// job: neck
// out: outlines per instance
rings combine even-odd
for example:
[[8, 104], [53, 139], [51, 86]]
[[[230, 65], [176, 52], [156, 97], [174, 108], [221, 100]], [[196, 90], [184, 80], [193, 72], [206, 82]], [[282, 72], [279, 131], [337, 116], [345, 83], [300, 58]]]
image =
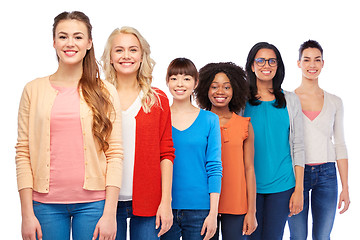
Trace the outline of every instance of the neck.
[[82, 65], [83, 64], [71, 65], [65, 65], [60, 63], [58, 68], [56, 72], [52, 75], [52, 80], [55, 82], [60, 82], [67, 85], [77, 85], [80, 80], [81, 77], [83, 72]]
[[272, 81], [264, 81], [257, 79], [257, 83], [256, 81], [258, 92], [271, 92], [273, 88], [273, 84]]
[[186, 99], [182, 100], [173, 99], [173, 102], [171, 106], [171, 110], [177, 112], [187, 112], [193, 110], [195, 108], [190, 101], [190, 99]]
[[212, 112], [219, 116], [220, 117], [224, 117], [232, 115], [232, 113], [229, 109], [228, 106], [224, 107], [217, 107], [213, 105], [211, 108], [211, 112]]
[[138, 81], [136, 77], [136, 73], [135, 75], [123, 75], [117, 74], [117, 86], [118, 90], [130, 90], [139, 89], [139, 85]]
[[303, 75], [301, 85], [297, 89], [308, 93], [313, 93], [318, 91], [321, 90], [318, 83], [318, 78], [313, 80], [314, 79], [311, 79], [305, 78]]

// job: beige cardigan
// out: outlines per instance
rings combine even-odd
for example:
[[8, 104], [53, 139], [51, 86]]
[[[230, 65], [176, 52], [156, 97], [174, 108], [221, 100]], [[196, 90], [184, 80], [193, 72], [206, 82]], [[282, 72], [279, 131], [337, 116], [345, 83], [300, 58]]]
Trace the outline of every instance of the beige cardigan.
[[[46, 194], [49, 190], [50, 170], [50, 113], [58, 91], [51, 86], [49, 77], [39, 78], [29, 82], [25, 87], [20, 102], [18, 117], [18, 137], [16, 147], [16, 166], [18, 190], [26, 188], [31, 188], [35, 191]], [[114, 109], [110, 116], [113, 123], [113, 130], [108, 140], [109, 148], [106, 152], [99, 151], [100, 148], [92, 133], [92, 123], [93, 115], [91, 110], [83, 98], [82, 92], [80, 89], [80, 114], [84, 143], [85, 178], [83, 188], [89, 190], [105, 190], [105, 186], [115, 186], [121, 188], [123, 152], [121, 141], [121, 112], [119, 99], [115, 87], [105, 81], [103, 82], [110, 93]]]

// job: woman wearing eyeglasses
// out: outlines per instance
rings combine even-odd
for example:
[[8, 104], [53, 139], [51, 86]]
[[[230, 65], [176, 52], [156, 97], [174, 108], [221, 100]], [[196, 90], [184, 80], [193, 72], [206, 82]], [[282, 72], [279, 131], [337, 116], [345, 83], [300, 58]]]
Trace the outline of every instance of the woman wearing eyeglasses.
[[273, 45], [265, 42], [261, 42], [254, 45], [248, 55], [246, 66], [247, 77], [250, 85], [250, 98], [245, 107], [244, 116], [251, 117], [255, 136], [254, 145], [255, 150], [254, 161], [257, 189], [257, 197], [256, 201], [258, 226], [257, 230], [251, 235], [249, 239], [264, 240], [281, 240], [286, 222], [288, 218], [302, 211], [303, 205], [303, 188], [304, 160], [303, 125], [300, 101], [295, 94], [282, 90], [281, 86], [285, 73], [284, 65], [279, 50]]

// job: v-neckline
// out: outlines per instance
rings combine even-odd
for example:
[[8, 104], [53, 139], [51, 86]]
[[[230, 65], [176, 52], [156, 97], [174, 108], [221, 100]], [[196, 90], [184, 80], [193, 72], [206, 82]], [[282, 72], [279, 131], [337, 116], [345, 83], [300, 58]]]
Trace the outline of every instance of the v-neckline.
[[324, 91], [323, 90], [324, 94], [324, 102], [321, 110], [319, 114], [312, 120], [302, 112], [302, 113], [305, 117], [306, 119], [312, 123], [316, 122], [319, 117], [322, 117], [320, 116], [324, 114], [322, 113], [326, 110], [325, 109], [327, 103], [326, 99], [327, 101], [327, 93]]
[[190, 124], [192, 125], [190, 125], [186, 128], [182, 130], [180, 130], [173, 126], [172, 127], [176, 130], [180, 132], [184, 132], [191, 128], [197, 121], [200, 115], [200, 113], [204, 110], [200, 109], [197, 116], [193, 122]]

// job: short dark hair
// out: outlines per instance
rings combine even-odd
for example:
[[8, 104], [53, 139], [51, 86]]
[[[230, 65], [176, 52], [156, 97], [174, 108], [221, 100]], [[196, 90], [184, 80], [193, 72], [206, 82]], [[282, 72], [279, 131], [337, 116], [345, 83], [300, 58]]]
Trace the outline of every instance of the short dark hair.
[[256, 81], [257, 83], [257, 79], [255, 74], [252, 70], [252, 66], [254, 63], [255, 57], [258, 51], [262, 49], [269, 49], [273, 50], [276, 56], [277, 62], [277, 70], [275, 75], [273, 79], [273, 93], [276, 100], [274, 104], [276, 108], [286, 108], [286, 102], [284, 94], [282, 91], [281, 86], [285, 76], [285, 67], [280, 53], [278, 49], [273, 45], [266, 42], [259, 42], [252, 47], [248, 55], [246, 65], [245, 67], [247, 76], [247, 81], [249, 82], [250, 90], [250, 96], [249, 103], [252, 105], [257, 105], [261, 104], [258, 97], [256, 97], [258, 91]]
[[166, 80], [167, 83], [172, 75], [184, 74], [185, 75], [189, 75], [193, 77], [195, 81], [195, 85], [197, 83], [199, 78], [199, 74], [195, 65], [192, 61], [186, 58], [177, 58], [173, 60], [172, 60], [167, 69]]
[[308, 48], [314, 48], [318, 49], [321, 53], [321, 57], [323, 58], [323, 49], [319, 43], [317, 41], [313, 40], [308, 40], [301, 44], [301, 45], [299, 49], [299, 59], [300, 61], [304, 50]]
[[207, 110], [211, 110], [212, 104], [208, 97], [209, 88], [214, 79], [216, 74], [220, 73], [224, 73], [229, 78], [231, 86], [233, 89], [233, 95], [231, 100], [229, 103], [229, 110], [232, 112], [239, 113], [245, 106], [246, 102], [248, 98], [249, 89], [246, 80], [246, 75], [243, 69], [235, 64], [231, 62], [221, 62], [219, 63], [210, 63], [206, 65], [199, 70], [199, 83], [195, 90], [195, 94], [197, 101], [198, 105], [202, 108]]

